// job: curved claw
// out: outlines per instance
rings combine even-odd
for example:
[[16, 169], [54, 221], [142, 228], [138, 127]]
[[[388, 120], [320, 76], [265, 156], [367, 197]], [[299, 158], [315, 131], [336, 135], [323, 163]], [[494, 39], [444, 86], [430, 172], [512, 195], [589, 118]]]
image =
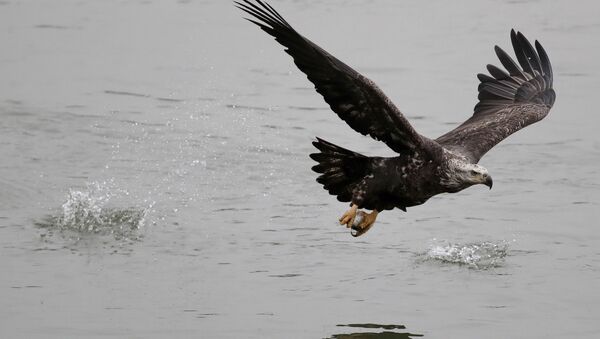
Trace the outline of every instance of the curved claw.
[[357, 218], [359, 222], [352, 224], [351, 229], [351, 235], [354, 237], [358, 237], [362, 235], [372, 228], [375, 222], [378, 213], [375, 209], [373, 212], [368, 214], [364, 212], [359, 211]]
[[353, 204], [350, 209], [350, 210], [346, 211], [339, 219], [340, 224], [342, 225], [346, 225], [347, 228], [351, 227], [354, 223], [357, 212], [358, 206]]
[[352, 226], [351, 229], [351, 235], [354, 237], [358, 237], [362, 235], [368, 231], [374, 224], [373, 222], [372, 224], [368, 225], [367, 226], [362, 228], [358, 226]]

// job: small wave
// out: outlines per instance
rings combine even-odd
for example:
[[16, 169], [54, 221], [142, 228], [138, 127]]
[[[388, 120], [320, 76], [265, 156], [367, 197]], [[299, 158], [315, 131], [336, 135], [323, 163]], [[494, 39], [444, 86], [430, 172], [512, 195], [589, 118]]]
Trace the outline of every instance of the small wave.
[[73, 27], [66, 26], [62, 25], [48, 24], [39, 24], [34, 26], [36, 27], [34, 28], [47, 29], [55, 29], [64, 30], [73, 29]]
[[275, 109], [268, 107], [252, 106], [246, 105], [230, 104], [226, 104], [225, 107], [233, 109], [251, 110], [266, 111], [272, 111]]
[[138, 97], [142, 97], [146, 98], [151, 96], [150, 95], [141, 93], [130, 92], [128, 91], [109, 90], [105, 90], [104, 93], [107, 94], [118, 95], [129, 96]]
[[86, 189], [80, 190], [71, 189], [66, 200], [57, 214], [48, 217], [42, 221], [37, 223], [38, 226], [51, 230], [57, 230], [65, 234], [75, 235], [75, 239], [87, 234], [112, 235], [118, 240], [137, 240], [140, 236], [138, 231], [145, 223], [146, 215], [149, 208], [121, 208], [108, 206], [109, 202], [123, 191], [107, 188], [106, 184], [92, 183], [87, 185]]
[[427, 252], [423, 254], [424, 259], [428, 261], [439, 261], [437, 262], [465, 265], [477, 269], [488, 269], [502, 266], [507, 255], [509, 244], [508, 240], [499, 242], [486, 242], [462, 244], [442, 243], [437, 243], [432, 245]]

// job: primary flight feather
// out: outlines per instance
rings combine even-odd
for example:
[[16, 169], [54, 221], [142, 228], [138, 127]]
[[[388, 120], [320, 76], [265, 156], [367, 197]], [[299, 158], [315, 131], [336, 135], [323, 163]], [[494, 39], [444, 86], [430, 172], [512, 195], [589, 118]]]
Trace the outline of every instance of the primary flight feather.
[[[368, 157], [317, 138], [312, 144], [321, 152], [309, 155], [319, 163], [311, 169], [321, 174], [316, 180], [341, 202], [351, 202], [351, 208], [340, 218], [340, 222], [355, 231], [354, 236], [362, 235], [370, 229], [380, 211], [396, 208], [404, 210], [408, 207], [422, 204], [433, 196], [442, 193], [454, 193], [476, 184], [485, 184], [491, 188], [493, 181], [486, 168], [477, 164], [481, 157], [494, 146], [513, 133], [544, 118], [548, 113], [555, 100], [552, 69], [547, 53], [536, 40], [534, 48], [521, 32], [511, 31], [511, 39], [517, 62], [498, 46], [494, 49], [506, 71], [492, 65], [486, 66], [490, 75], [478, 74], [480, 80], [478, 102], [471, 117], [453, 130], [433, 140], [418, 134], [400, 111], [373, 82], [301, 35], [269, 4], [261, 0], [234, 2], [241, 9], [253, 17], [250, 21], [275, 38], [293, 58], [296, 65], [304, 73], [336, 114], [357, 132], [383, 142], [399, 155], [392, 157]], [[372, 213], [363, 213], [359, 208], [370, 209]]]

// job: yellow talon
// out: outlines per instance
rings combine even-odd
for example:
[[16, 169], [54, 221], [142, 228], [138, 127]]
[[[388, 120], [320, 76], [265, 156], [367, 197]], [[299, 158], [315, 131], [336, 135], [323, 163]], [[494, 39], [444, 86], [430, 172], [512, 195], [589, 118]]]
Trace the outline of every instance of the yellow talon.
[[356, 216], [358, 206], [354, 204], [352, 204], [351, 208], [342, 215], [339, 220], [340, 224], [343, 225], [345, 224], [347, 228], [350, 228], [352, 225]]
[[370, 213], [366, 213], [362, 211], [358, 211], [358, 205], [352, 204], [350, 209], [343, 214], [339, 219], [340, 225], [346, 225], [347, 228], [350, 228], [356, 232], [351, 233], [355, 238], [367, 232], [373, 225], [379, 212], [376, 210]]
[[359, 213], [362, 217], [358, 225], [353, 225], [351, 229], [355, 231], [355, 233], [351, 232], [352, 236], [357, 237], [362, 235], [368, 231], [374, 224], [376, 220], [376, 218], [379, 212], [376, 210], [372, 210], [374, 211], [370, 213], [366, 213], [361, 211]]

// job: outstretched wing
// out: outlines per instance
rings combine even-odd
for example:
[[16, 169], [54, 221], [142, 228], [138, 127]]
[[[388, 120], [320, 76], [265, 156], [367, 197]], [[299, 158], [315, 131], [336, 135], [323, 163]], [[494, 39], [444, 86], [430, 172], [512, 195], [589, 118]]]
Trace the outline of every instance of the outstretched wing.
[[555, 93], [552, 87], [553, 81], [553, 75], [551, 66], [548, 56], [539, 42], [535, 40], [535, 50], [522, 33], [511, 30], [511, 41], [520, 66], [505, 52], [495, 45], [495, 52], [508, 73], [493, 65], [486, 66], [491, 76], [483, 74], [477, 74], [481, 82], [478, 88], [479, 94], [479, 102], [475, 107], [473, 116], [453, 130], [435, 140], [441, 145], [465, 156], [474, 162], [478, 162], [483, 155], [498, 143], [513, 133], [544, 118], [548, 113], [555, 100]]
[[369, 135], [375, 139], [382, 141], [395, 151], [401, 153], [420, 151], [425, 154], [431, 147], [424, 146], [435, 144], [430, 140], [419, 135], [395, 106], [374, 83], [295, 31], [287, 21], [269, 5], [263, 1], [258, 0], [254, 3], [247, 0], [243, 2], [236, 2], [237, 7], [251, 15], [257, 20], [247, 18], [273, 37], [286, 48], [286, 52], [293, 57], [295, 63], [300, 70], [305, 73], [316, 89], [324, 98], [334, 112], [352, 128], [363, 135]]

